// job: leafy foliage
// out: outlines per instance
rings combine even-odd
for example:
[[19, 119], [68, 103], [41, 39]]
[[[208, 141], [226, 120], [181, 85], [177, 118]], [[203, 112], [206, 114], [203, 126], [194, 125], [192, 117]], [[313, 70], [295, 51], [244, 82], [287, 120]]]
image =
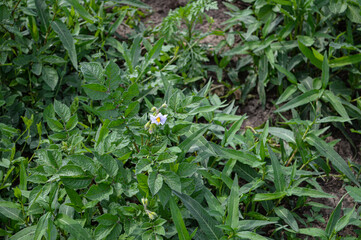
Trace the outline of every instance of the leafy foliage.
[[[217, 1], [196, 0], [170, 12], [160, 25], [153, 29], [145, 28], [140, 18], [151, 8], [139, 0], [127, 1], [35, 0], [31, 1], [7, 1], [0, 3], [1, 48], [0, 55], [0, 236], [6, 239], [273, 239], [301, 239], [313, 237], [320, 239], [341, 239], [343, 230], [350, 226], [360, 227], [360, 164], [342, 158], [327, 138], [331, 124], [342, 132], [347, 140], [356, 147], [348, 131], [350, 127], [355, 134], [360, 134], [361, 104], [359, 93], [360, 57], [359, 44], [360, 4], [356, 1], [244, 1], [249, 4], [244, 10], [228, 2], [222, 2], [231, 12], [223, 30], [204, 32], [198, 31], [197, 24], [214, 21], [206, 14], [208, 10], [217, 9]], [[244, 104], [249, 96], [257, 92], [263, 106], [271, 97], [278, 109], [274, 111], [284, 119], [282, 123], [267, 121], [260, 126], [245, 126], [246, 115], [239, 115], [239, 104]], [[341, 181], [351, 199], [355, 201], [353, 208], [343, 208], [344, 195], [328, 216], [323, 216], [326, 206], [316, 200], [337, 197], [323, 190], [321, 181], [333, 178]], [[224, 97], [213, 93], [214, 82], [210, 78], [203, 83], [197, 81], [208, 76], [210, 70], [216, 72], [217, 82], [230, 90]], [[212, 50], [199, 42], [209, 34], [223, 35], [224, 39]], [[128, 36], [121, 36], [117, 31], [121, 24], [135, 30]], [[356, 229], [346, 239], [356, 239], [360, 231]], [[238, 89], [243, 91], [240, 99], [231, 97]], [[213, 57], [215, 65], [204, 66]], [[239, 74], [246, 74], [241, 81]]]

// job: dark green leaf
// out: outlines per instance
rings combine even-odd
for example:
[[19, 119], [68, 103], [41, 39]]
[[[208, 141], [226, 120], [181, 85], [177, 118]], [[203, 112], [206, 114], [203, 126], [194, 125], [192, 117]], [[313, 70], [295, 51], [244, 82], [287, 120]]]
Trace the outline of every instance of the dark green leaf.
[[59, 20], [54, 20], [56, 21], [51, 22], [51, 26], [54, 31], [56, 32], [64, 47], [68, 52], [70, 59], [75, 69], [78, 70], [77, 55], [75, 48], [74, 40], [70, 32], [65, 24]]

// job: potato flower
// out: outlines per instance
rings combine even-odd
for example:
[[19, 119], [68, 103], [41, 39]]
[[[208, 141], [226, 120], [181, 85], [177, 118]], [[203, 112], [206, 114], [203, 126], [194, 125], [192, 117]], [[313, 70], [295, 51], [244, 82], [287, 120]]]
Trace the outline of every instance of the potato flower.
[[150, 117], [151, 123], [153, 123], [157, 125], [164, 125], [164, 123], [165, 123], [167, 119], [167, 115], [163, 115], [162, 113], [158, 113], [156, 116], [152, 115]]

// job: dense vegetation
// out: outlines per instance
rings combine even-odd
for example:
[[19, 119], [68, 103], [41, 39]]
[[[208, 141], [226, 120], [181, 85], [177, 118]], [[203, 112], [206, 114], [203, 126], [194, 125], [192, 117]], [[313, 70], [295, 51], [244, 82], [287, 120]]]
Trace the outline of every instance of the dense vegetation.
[[[85, 239], [201, 239], [349, 239], [359, 239], [361, 223], [360, 212], [361, 193], [360, 182], [361, 163], [359, 154], [353, 159], [343, 159], [334, 149], [336, 133], [353, 146], [356, 155], [361, 145], [350, 134], [360, 134], [361, 112], [361, 2], [354, 0], [245, 0], [240, 8], [237, 1], [222, 1], [228, 10], [229, 19], [223, 23], [224, 28], [201, 31], [200, 25], [213, 21], [206, 11], [219, 8], [214, 0], [194, 0], [170, 12], [160, 25], [154, 28], [145, 26], [141, 20], [150, 12], [150, 7], [139, 0], [0, 0], [0, 236], [4, 239]], [[276, 107], [277, 122], [271, 119], [260, 126], [244, 126], [246, 115], [239, 115], [239, 107], [246, 105], [250, 96], [256, 96], [264, 107], [271, 101]], [[348, 192], [333, 205], [327, 217], [323, 199], [338, 197], [322, 190], [322, 184], [336, 178]], [[223, 40], [213, 48], [201, 43], [208, 35], [222, 36]], [[116, 32], [120, 25], [131, 30], [126, 37]], [[347, 197], [352, 200], [352, 208], [343, 208], [343, 200]], [[219, 84], [226, 90], [224, 95], [213, 94]]]

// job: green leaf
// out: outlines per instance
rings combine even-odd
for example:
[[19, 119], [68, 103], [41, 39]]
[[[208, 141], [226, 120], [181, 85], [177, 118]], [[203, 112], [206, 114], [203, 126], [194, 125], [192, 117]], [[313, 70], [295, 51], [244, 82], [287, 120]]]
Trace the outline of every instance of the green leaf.
[[154, 172], [154, 171], [150, 173], [148, 179], [148, 184], [150, 191], [151, 192], [153, 196], [157, 194], [160, 189], [162, 188], [163, 184], [163, 178], [161, 174], [157, 174], [157, 172]]
[[148, 9], [152, 8], [148, 5], [139, 0], [116, 0], [114, 1], [121, 3], [119, 4], [123, 4], [139, 8], [144, 8]]
[[81, 68], [80, 68], [86, 82], [89, 83], [103, 84], [104, 82], [103, 69], [100, 63], [98, 62], [83, 62], [79, 65], [81, 65]]
[[59, 20], [56, 20], [50, 23], [52, 28], [57, 34], [64, 47], [67, 51], [69, 55], [71, 61], [75, 69], [78, 70], [77, 56], [73, 37], [65, 24]]
[[277, 192], [273, 193], [259, 193], [255, 194], [253, 201], [264, 201], [277, 199], [284, 198], [282, 197], [286, 196], [286, 192]]
[[361, 23], [360, 6], [360, 5], [355, 3], [351, 1], [348, 1], [346, 13], [347, 16], [352, 22], [357, 23]]
[[246, 118], [244, 114], [241, 118], [242, 119], [237, 120], [234, 124], [232, 124], [231, 128], [228, 130], [226, 130], [224, 137], [222, 140], [222, 147], [223, 145], [224, 147], [225, 143], [230, 143], [233, 139], [233, 138], [237, 132], [238, 131], [239, 131], [245, 118]]
[[203, 106], [192, 109], [190, 112], [187, 113], [190, 115], [195, 115], [200, 113], [204, 113], [213, 112], [221, 107], [223, 107], [223, 105], [218, 105], [220, 106]]
[[297, 84], [297, 80], [295, 76], [293, 75], [295, 74], [293, 74], [285, 68], [277, 64], [274, 64], [274, 65], [277, 69], [280, 72], [285, 75], [286, 75], [286, 76], [289, 81], [290, 82], [294, 84]]
[[61, 176], [60, 178], [64, 185], [69, 188], [76, 189], [82, 189], [88, 187], [92, 180], [92, 178], [85, 176], [76, 176], [69, 177], [65, 176]]
[[322, 65], [322, 74], [321, 78], [322, 84], [323, 89], [326, 89], [327, 86], [329, 81], [329, 65], [327, 55], [327, 51], [325, 51], [324, 56], [323, 62]]
[[262, 236], [254, 232], [246, 231], [241, 231], [243, 232], [239, 232], [235, 235], [243, 239], [246, 238], [246, 239], [255, 240], [267, 240], [268, 238]]
[[95, 174], [95, 170], [96, 168], [94, 163], [92, 159], [91, 158], [84, 155], [73, 154], [68, 157], [68, 159], [78, 166], [85, 170], [86, 170], [94, 174]]
[[277, 192], [281, 192], [285, 190], [285, 186], [286, 184], [283, 171], [282, 170], [281, 165], [279, 161], [270, 147], [267, 144], [269, 154], [271, 159], [272, 166], [274, 174], [274, 181], [275, 187]]
[[339, 113], [341, 117], [345, 119], [349, 119], [349, 117], [346, 110], [342, 104], [340, 98], [336, 96], [330, 91], [328, 91], [326, 90], [323, 95], [327, 98], [327, 100], [331, 103], [335, 110]]
[[41, 28], [43, 33], [45, 33], [47, 30], [49, 26], [50, 19], [48, 7], [45, 1], [41, 0], [35, 0], [35, 5], [37, 12], [39, 19], [40, 17]]
[[75, 114], [71, 117], [70, 117], [69, 121], [66, 124], [66, 129], [69, 131], [73, 129], [77, 126], [78, 122], [78, 119], [77, 114]]
[[322, 69], [322, 61], [321, 61], [317, 58], [314, 56], [313, 52], [302, 43], [300, 42], [302, 41], [298, 40], [298, 45], [301, 52], [310, 60], [312, 64], [316, 66], [317, 68]]
[[287, 129], [283, 128], [273, 127], [269, 127], [268, 131], [270, 132], [268, 133], [279, 138], [289, 143], [296, 143], [294, 133], [291, 131]]
[[306, 188], [296, 187], [293, 188], [288, 190], [287, 193], [288, 195], [305, 196], [316, 198], [333, 198], [334, 196], [332, 195], [318, 190]]
[[238, 228], [239, 218], [239, 191], [238, 178], [236, 173], [233, 183], [233, 184], [231, 188], [231, 192], [229, 197], [227, 206], [228, 212], [226, 222], [227, 226], [228, 224], [232, 229], [236, 229]]
[[355, 205], [354, 208], [351, 210], [345, 215], [340, 218], [337, 222], [335, 228], [334, 228], [336, 232], [339, 232], [340, 231], [350, 223], [351, 218], [355, 211], [355, 207], [356, 207]]
[[108, 89], [102, 85], [98, 84], [84, 84], [86, 85], [82, 85], [86, 94], [93, 100], [101, 100], [105, 99], [108, 95], [107, 91]]
[[286, 101], [291, 95], [297, 91], [297, 85], [290, 85], [290, 86], [286, 88], [286, 89], [281, 95], [278, 99], [276, 103], [274, 104], [277, 105], [278, 105]]
[[0, 214], [1, 214], [6, 217], [19, 222], [24, 223], [24, 222], [21, 210], [19, 205], [11, 202], [4, 201], [0, 201]]
[[94, 23], [95, 22], [95, 18], [87, 11], [86, 10], [78, 1], [79, 0], [65, 0], [74, 7], [74, 9], [78, 12], [81, 17], [90, 23]]
[[361, 188], [359, 187], [345, 186], [347, 187], [345, 187], [350, 196], [357, 202], [361, 203]]
[[92, 239], [92, 238], [88, 231], [83, 228], [76, 220], [72, 219], [66, 215], [62, 214], [59, 214], [56, 219], [55, 222], [56, 225], [67, 232], [70, 233], [71, 236], [78, 240], [88, 240]]
[[53, 68], [48, 66], [44, 66], [43, 69], [42, 74], [42, 78], [47, 85], [53, 90], [54, 90], [58, 83], [59, 77], [57, 71]]
[[319, 91], [315, 89], [314, 89], [300, 95], [290, 101], [274, 111], [276, 112], [274, 113], [286, 111], [311, 102], [314, 101], [319, 98]]
[[110, 177], [114, 177], [117, 175], [119, 167], [118, 168], [117, 160], [115, 159], [111, 156], [107, 154], [105, 155], [97, 156], [97, 159], [101, 164], [107, 173]]
[[105, 183], [101, 183], [98, 185], [92, 185], [89, 189], [87, 193], [86, 192], [85, 197], [93, 201], [100, 201], [105, 200], [103, 199], [109, 200], [109, 196], [113, 193], [113, 189], [111, 185]]
[[203, 232], [207, 237], [207, 239], [212, 240], [216, 239], [216, 240], [220, 239], [223, 234], [221, 230], [215, 226], [219, 224], [214, 218], [213, 218], [209, 215], [206, 209], [204, 209], [202, 205], [188, 195], [179, 193], [178, 192], [174, 192], [174, 194], [180, 198], [185, 206], [191, 214], [197, 221], [200, 227]]
[[64, 122], [68, 122], [70, 118], [71, 115], [69, 107], [62, 103], [56, 100], [54, 100], [54, 110], [55, 112]]
[[299, 233], [302, 234], [314, 237], [317, 237], [326, 238], [327, 236], [325, 231], [319, 228], [302, 228], [304, 229], [299, 229]]
[[140, 105], [138, 101], [133, 101], [135, 102], [130, 103], [124, 114], [124, 116], [130, 118], [136, 115], [137, 114], [138, 114], [140, 107]]
[[64, 165], [66, 166], [62, 166], [58, 172], [59, 176], [74, 177], [79, 177], [84, 176], [85, 172], [84, 174], [83, 168], [75, 165]]
[[172, 189], [178, 192], [181, 192], [181, 184], [180, 177], [175, 173], [171, 171], [167, 171], [162, 173], [163, 177], [164, 180], [167, 185]]
[[287, 223], [294, 231], [298, 232], [299, 230], [299, 228], [297, 222], [293, 216], [290, 211], [282, 206], [275, 208], [275, 213]]
[[203, 134], [207, 131], [209, 127], [208, 126], [204, 126], [204, 127], [199, 129], [199, 130], [195, 132], [187, 138], [178, 146], [182, 151], [183, 154], [180, 155], [182, 155], [186, 153], [190, 148], [192, 145], [196, 143]]
[[172, 196], [169, 201], [172, 218], [172, 220], [173, 220], [178, 233], [178, 236], [180, 240], [189, 240], [191, 239], [188, 232], [183, 220], [183, 218], [179, 209]]
[[360, 185], [354, 175], [345, 161], [335, 150], [324, 141], [318, 137], [312, 134], [310, 134], [306, 137], [306, 141], [311, 145], [315, 147], [321, 155], [329, 159], [332, 163], [338, 170], [341, 173], [345, 175], [353, 182], [358, 186], [360, 187]]
[[34, 239], [34, 235], [37, 227], [37, 225], [35, 225], [25, 228], [18, 232], [16, 234], [9, 238], [9, 240], [25, 240]]
[[48, 221], [52, 219], [50, 219], [51, 213], [49, 212], [48, 211], [45, 215], [41, 216], [41, 217], [38, 222], [36, 230], [34, 235], [35, 235], [33, 239], [36, 240], [41, 240], [42, 238], [46, 233], [48, 226]]
[[55, 132], [62, 132], [64, 129], [63, 125], [57, 120], [56, 120], [49, 118], [48, 120], [47, 118], [47, 123], [51, 130], [53, 130]]
[[337, 223], [340, 218], [341, 214], [342, 203], [344, 198], [347, 195], [344, 195], [340, 200], [336, 207], [331, 214], [331, 215], [326, 226], [325, 233], [326, 231], [327, 236], [329, 236], [330, 237], [334, 231], [335, 228]]

